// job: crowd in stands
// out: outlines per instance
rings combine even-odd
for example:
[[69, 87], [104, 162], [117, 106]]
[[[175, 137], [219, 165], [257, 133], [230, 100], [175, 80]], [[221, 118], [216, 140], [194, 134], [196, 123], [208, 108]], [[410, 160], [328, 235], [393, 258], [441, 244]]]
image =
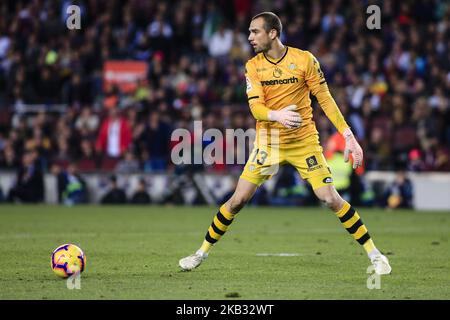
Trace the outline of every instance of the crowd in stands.
[[[115, 0], [93, 1], [7, 0], [0, 3], [0, 170], [20, 170], [30, 153], [35, 153], [40, 171], [49, 173], [53, 165], [66, 167], [75, 162], [81, 172], [100, 170], [119, 173], [167, 171], [173, 168], [170, 158], [171, 132], [178, 127], [192, 129], [193, 120], [203, 120], [203, 128], [254, 128], [255, 122], [248, 109], [245, 91], [244, 64], [253, 54], [247, 40], [250, 17], [260, 11], [273, 11], [279, 15], [284, 25], [282, 40], [287, 45], [311, 51], [320, 62], [333, 96], [365, 150], [365, 169], [373, 170], [450, 171], [450, 3], [444, 0], [368, 1], [382, 8], [381, 30], [369, 30], [366, 26], [366, 2], [357, 0], [309, 1], [284, 0], [270, 1], [231, 0], [127, 1]], [[102, 70], [105, 62], [110, 60], [135, 60], [147, 62], [149, 67], [147, 78], [139, 82], [135, 91], [127, 93], [114, 86], [104, 90]], [[324, 144], [336, 131], [314, 100], [314, 118]], [[66, 26], [66, 7], [75, 3], [81, 7], [81, 30], [68, 30]], [[215, 171], [228, 169], [218, 165], [205, 168]], [[30, 105], [44, 106], [32, 112], [26, 107]]]

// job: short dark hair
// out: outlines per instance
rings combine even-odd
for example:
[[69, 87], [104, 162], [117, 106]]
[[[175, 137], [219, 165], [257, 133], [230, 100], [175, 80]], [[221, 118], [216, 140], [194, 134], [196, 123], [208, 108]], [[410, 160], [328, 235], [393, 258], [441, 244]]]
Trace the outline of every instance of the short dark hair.
[[270, 30], [275, 29], [277, 32], [277, 36], [279, 37], [281, 36], [282, 28], [282, 24], [280, 19], [277, 15], [272, 12], [263, 12], [256, 15], [251, 19], [252, 21], [258, 18], [263, 18], [265, 23], [264, 24], [264, 28], [268, 34]]

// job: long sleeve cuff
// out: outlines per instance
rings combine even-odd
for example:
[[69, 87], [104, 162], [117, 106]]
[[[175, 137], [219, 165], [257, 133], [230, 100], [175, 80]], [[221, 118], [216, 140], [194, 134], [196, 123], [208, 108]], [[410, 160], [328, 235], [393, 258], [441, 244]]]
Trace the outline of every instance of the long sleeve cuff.
[[264, 106], [263, 104], [258, 103], [250, 106], [250, 109], [252, 114], [256, 120], [267, 121], [269, 121], [269, 115], [270, 109]]

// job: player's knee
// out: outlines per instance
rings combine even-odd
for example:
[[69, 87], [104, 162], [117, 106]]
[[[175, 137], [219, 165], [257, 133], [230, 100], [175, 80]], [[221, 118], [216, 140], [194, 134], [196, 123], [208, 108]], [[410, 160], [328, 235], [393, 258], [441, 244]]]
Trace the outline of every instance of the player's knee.
[[337, 194], [333, 193], [330, 193], [323, 196], [322, 196], [320, 200], [324, 202], [328, 208], [329, 206], [329, 208], [334, 211], [338, 211], [342, 206], [342, 201], [341, 197]]

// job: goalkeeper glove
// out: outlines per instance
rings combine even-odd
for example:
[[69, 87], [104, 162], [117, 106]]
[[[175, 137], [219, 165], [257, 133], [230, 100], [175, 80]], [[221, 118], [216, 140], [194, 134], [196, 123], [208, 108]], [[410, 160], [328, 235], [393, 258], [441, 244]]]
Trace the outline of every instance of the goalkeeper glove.
[[269, 120], [272, 121], [276, 121], [283, 125], [284, 127], [289, 128], [296, 128], [300, 126], [302, 121], [302, 119], [299, 113], [295, 111], [293, 110], [295, 110], [297, 106], [295, 105], [290, 105], [280, 110], [275, 110], [269, 111], [268, 116]]
[[346, 128], [343, 133], [343, 136], [345, 139], [344, 162], [348, 162], [349, 158], [349, 154], [352, 153], [353, 159], [353, 169], [355, 169], [362, 165], [363, 159], [363, 152], [355, 137], [350, 128]]

